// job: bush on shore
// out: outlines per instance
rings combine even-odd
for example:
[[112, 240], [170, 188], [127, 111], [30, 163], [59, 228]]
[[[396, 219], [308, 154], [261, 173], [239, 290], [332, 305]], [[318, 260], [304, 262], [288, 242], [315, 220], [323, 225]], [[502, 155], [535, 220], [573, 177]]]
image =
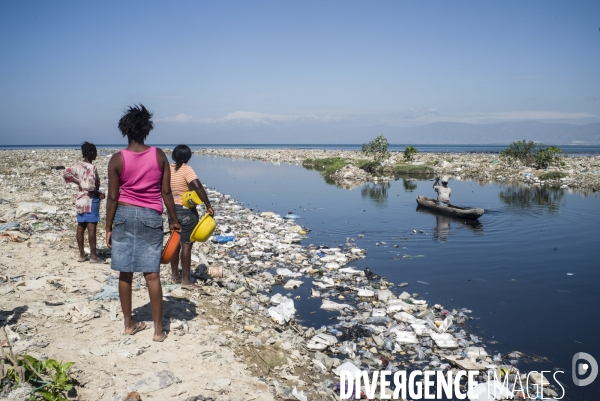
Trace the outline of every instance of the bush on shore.
[[408, 145], [410, 146], [406, 146], [404, 152], [403, 151], [404, 160], [407, 161], [412, 161], [413, 157], [418, 153], [418, 151], [415, 147]]
[[388, 142], [384, 135], [380, 135], [372, 141], [367, 144], [362, 144], [362, 153], [367, 156], [372, 157], [375, 162], [380, 162], [387, 159], [391, 156], [388, 150]]
[[546, 168], [553, 165], [561, 165], [562, 161], [562, 157], [560, 156], [563, 152], [560, 148], [553, 146], [548, 147], [542, 143], [537, 144], [532, 141], [523, 140], [514, 142], [501, 152], [501, 157], [517, 160], [527, 165], [533, 165], [537, 168]]

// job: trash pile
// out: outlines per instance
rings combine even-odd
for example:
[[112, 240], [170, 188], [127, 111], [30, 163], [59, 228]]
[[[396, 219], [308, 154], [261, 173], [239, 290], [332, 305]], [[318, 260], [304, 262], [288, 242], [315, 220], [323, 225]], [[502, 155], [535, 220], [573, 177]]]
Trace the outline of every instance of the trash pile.
[[[459, 179], [471, 179], [483, 182], [520, 183], [532, 185], [540, 185], [559, 186], [565, 188], [579, 188], [600, 191], [600, 156], [573, 156], [565, 157], [563, 166], [538, 170], [515, 161], [502, 158], [497, 154], [465, 153], [458, 154], [444, 153], [418, 153], [413, 158], [412, 165], [426, 165], [432, 167], [437, 175], [446, 175]], [[305, 159], [329, 158], [338, 157], [351, 160], [365, 159], [361, 151], [341, 150], [290, 149], [234, 149], [204, 148], [195, 150], [196, 154], [248, 159], [276, 163], [302, 164]], [[391, 152], [391, 157], [385, 163], [390, 166], [399, 163], [404, 163], [403, 152]], [[563, 176], [559, 178], [551, 178], [545, 173], [560, 172]], [[345, 175], [345, 168], [335, 174]]]
[[367, 182], [384, 182], [393, 180], [393, 176], [375, 176], [351, 164], [349, 164], [328, 177], [338, 185], [350, 190]]
[[[0, 241], [9, 241], [22, 242], [30, 238], [55, 244], [74, 241], [76, 213], [73, 201], [78, 186], [65, 184], [62, 175], [65, 168], [81, 160], [81, 150], [10, 150], [0, 151]], [[110, 157], [109, 151], [102, 151], [95, 163], [98, 168], [102, 187], [107, 188], [107, 164]], [[104, 235], [103, 224], [98, 224], [98, 238], [102, 239]]]

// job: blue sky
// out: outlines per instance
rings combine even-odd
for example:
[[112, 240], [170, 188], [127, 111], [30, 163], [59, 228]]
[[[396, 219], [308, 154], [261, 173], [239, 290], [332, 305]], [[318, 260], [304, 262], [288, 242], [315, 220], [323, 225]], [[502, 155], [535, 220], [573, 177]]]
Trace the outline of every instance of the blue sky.
[[156, 125], [151, 138], [154, 143], [230, 143], [327, 142], [327, 130], [365, 129], [365, 139], [376, 136], [367, 127], [402, 127], [441, 121], [476, 123], [529, 120], [580, 124], [600, 121], [600, 1], [426, 1], [225, 1], [221, 2], [179, 1], [82, 2], [78, 1], [4, 1], [0, 3], [0, 144], [77, 143], [86, 140], [102, 143], [122, 143], [116, 124], [125, 106], [141, 102], [154, 112]]

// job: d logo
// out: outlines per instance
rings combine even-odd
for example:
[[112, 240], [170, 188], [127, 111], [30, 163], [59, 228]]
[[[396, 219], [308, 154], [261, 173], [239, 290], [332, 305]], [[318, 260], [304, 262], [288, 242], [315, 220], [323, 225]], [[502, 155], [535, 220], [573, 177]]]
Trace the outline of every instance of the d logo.
[[[580, 352], [575, 354], [572, 360], [572, 376], [574, 384], [578, 386], [586, 386], [592, 383], [596, 378], [598, 374], [598, 366], [597, 361], [589, 354], [584, 352]], [[582, 376], [588, 373], [586, 372], [590, 372], [588, 377], [584, 379], [579, 379], [578, 376]], [[578, 365], [579, 360], [587, 361], [584, 364], [583, 362]]]

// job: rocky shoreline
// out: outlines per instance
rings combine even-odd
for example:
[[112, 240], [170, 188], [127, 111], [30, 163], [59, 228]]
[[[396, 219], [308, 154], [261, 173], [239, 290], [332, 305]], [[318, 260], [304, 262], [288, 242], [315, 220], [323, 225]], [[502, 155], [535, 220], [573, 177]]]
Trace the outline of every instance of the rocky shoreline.
[[[366, 254], [351, 237], [338, 248], [300, 244], [311, 228], [297, 226], [293, 216], [281, 216], [268, 211], [259, 213], [241, 206], [236, 200], [211, 188], [207, 190], [216, 212], [218, 228], [212, 241], [193, 246], [195, 278], [207, 280], [200, 292], [189, 292], [170, 282], [170, 266], [162, 265], [165, 326], [170, 333], [165, 343], [153, 343], [148, 329], [133, 336], [124, 336], [116, 287], [116, 275], [109, 266], [77, 262], [75, 234], [74, 186], [63, 184], [61, 167], [72, 165], [81, 158], [79, 150], [2, 150], [0, 160], [0, 324], [5, 327], [14, 352], [76, 363], [69, 372], [77, 382], [71, 400], [123, 400], [130, 389], [140, 391], [142, 399], [211, 400], [335, 400], [339, 369], [442, 370], [472, 369], [481, 371], [480, 381], [485, 381], [487, 370], [518, 377], [518, 361], [529, 357], [519, 352], [492, 354], [493, 344], [468, 332], [469, 309], [447, 310], [441, 305], [430, 305], [418, 295], [405, 291], [406, 283], [389, 283], [372, 272], [355, 270], [348, 264]], [[466, 178], [521, 180], [519, 167], [493, 163], [494, 155], [452, 155], [418, 154], [415, 163], [432, 163], [444, 157], [434, 171]], [[360, 152], [283, 149], [200, 149], [197, 154], [253, 159], [273, 163], [301, 164], [305, 158], [333, 157], [360, 158]], [[294, 321], [294, 304], [303, 301], [296, 288], [310, 286], [310, 297], [321, 298], [321, 309], [338, 313], [332, 325], [315, 330]], [[600, 170], [600, 157], [568, 159], [568, 167], [574, 173], [560, 184], [576, 188], [597, 188], [600, 180], [592, 172]], [[148, 297], [141, 276], [135, 275], [134, 313], [139, 319], [151, 322]], [[112, 149], [101, 149], [97, 164], [103, 186], [107, 186], [106, 168]], [[104, 244], [103, 220], [98, 226], [99, 255], [111, 257]], [[208, 277], [206, 268], [221, 268], [224, 277]], [[4, 389], [7, 399], [18, 399], [18, 389]], [[545, 395], [556, 396], [550, 387]]]

